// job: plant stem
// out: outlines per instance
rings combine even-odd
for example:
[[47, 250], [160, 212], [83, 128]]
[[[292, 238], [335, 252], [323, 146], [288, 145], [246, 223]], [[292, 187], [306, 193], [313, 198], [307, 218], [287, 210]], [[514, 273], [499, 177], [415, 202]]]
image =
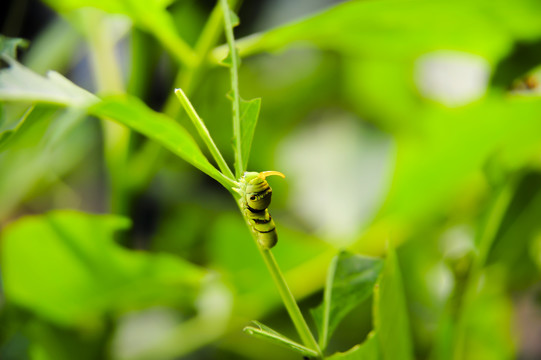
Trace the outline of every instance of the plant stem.
[[[124, 87], [118, 62], [116, 58], [114, 49], [115, 45], [107, 19], [107, 15], [95, 10], [88, 9], [82, 18], [86, 36], [88, 40], [96, 84], [98, 91], [107, 94], [124, 93]], [[130, 129], [107, 119], [103, 119], [102, 123], [104, 135], [104, 148], [106, 164], [109, 172], [110, 192], [110, 205], [112, 213], [121, 214], [127, 214], [130, 198], [130, 192], [125, 175], [126, 166], [129, 155]]]
[[203, 121], [199, 116], [191, 103], [185, 94], [179, 87], [178, 89], [175, 89], [175, 93], [177, 96], [183, 107], [189, 116], [197, 130], [200, 136], [204, 141], [223, 174], [229, 178], [234, 179], [234, 176], [219, 150], [213, 140], [208, 130]]
[[[224, 30], [229, 49], [230, 61], [230, 70], [232, 97], [233, 123], [233, 129], [235, 141], [235, 174], [238, 179], [244, 170], [244, 165], [242, 155], [241, 133], [240, 122], [240, 100], [238, 74], [239, 61], [237, 52], [235, 46], [235, 41], [233, 31], [233, 25], [231, 19], [231, 12], [227, 0], [220, 0], [224, 21]], [[263, 248], [254, 237], [257, 246], [269, 271], [277, 287], [284, 304], [304, 345], [318, 353], [320, 358], [323, 358], [321, 350], [310, 330], [284, 278], [270, 249]]]
[[465, 310], [473, 301], [479, 290], [479, 282], [481, 278], [483, 268], [502, 221], [513, 195], [515, 182], [510, 180], [497, 194], [482, 228], [478, 236], [477, 246], [478, 250], [477, 256], [474, 259], [465, 282], [464, 291], [460, 304], [460, 310], [455, 331], [454, 354], [453, 358], [457, 360], [464, 358], [465, 344], [467, 334]]
[[[218, 2], [212, 12], [210, 17], [204, 27], [194, 48], [197, 61], [193, 67], [183, 69], [179, 71], [174, 82], [175, 86], [183, 89], [188, 97], [193, 93], [194, 87], [202, 76], [208, 64], [209, 53], [218, 41], [223, 31], [223, 18], [221, 8]], [[137, 189], [142, 187], [149, 182], [158, 167], [155, 165], [160, 163], [164, 157], [164, 153], [162, 147], [154, 142], [148, 142], [143, 145], [142, 150], [135, 154], [138, 159], [139, 168], [138, 177], [135, 187]], [[168, 98], [163, 108], [163, 112], [171, 117], [176, 118], [180, 109], [180, 105], [172, 93]], [[232, 0], [230, 4], [237, 4], [239, 0]]]
[[336, 256], [331, 262], [327, 276], [326, 281], [326, 285], [324, 289], [324, 296], [323, 305], [324, 303], [323, 312], [323, 325], [320, 338], [319, 339], [319, 344], [322, 349], [326, 348], [328, 342], [328, 338], [330, 318], [330, 308], [333, 286], [332, 286], [336, 271], [338, 260]]
[[164, 46], [178, 61], [184, 65], [189, 68], [193, 67], [196, 60], [195, 55], [192, 49], [186, 44], [182, 38], [178, 37], [173, 37], [168, 35], [161, 31], [156, 31], [152, 28], [151, 30], [153, 33]]
[[[265, 302], [260, 301], [254, 304], [257, 299], [261, 299], [264, 293], [257, 292], [241, 295], [235, 303], [242, 314], [242, 318], [234, 317], [223, 331], [210, 331], [205, 327], [193, 323], [201, 320], [198, 316], [181, 323], [171, 335], [154, 344], [145, 351], [141, 358], [147, 359], [180, 357], [216, 341], [231, 332], [237, 334], [239, 329], [246, 325], [244, 318], [260, 318], [268, 314], [276, 308], [277, 304]], [[305, 297], [321, 289], [324, 285], [321, 280], [325, 277], [327, 265], [336, 254], [336, 250], [332, 248], [293, 269], [287, 271], [287, 276], [293, 284], [298, 297]], [[227, 346], [232, 343], [228, 341], [217, 344], [219, 346]], [[186, 337], [194, 337], [194, 341], [186, 341]], [[315, 276], [306, 277], [307, 273]]]
[[93, 67], [97, 90], [108, 94], [115, 93], [123, 93], [124, 91], [120, 70], [114, 49], [115, 45], [108, 20], [107, 15], [97, 10], [91, 9], [87, 9], [81, 18], [84, 25], [86, 37], [91, 48], [90, 54]]
[[188, 68], [192, 68], [195, 64], [197, 56], [194, 51], [176, 31], [173, 18], [169, 13], [164, 12], [161, 13], [159, 18], [155, 18], [146, 20], [147, 18], [146, 14], [140, 14], [141, 19], [145, 19], [142, 24], [145, 28], [157, 38], [168, 52], [174, 56], [178, 62]]
[[233, 130], [235, 141], [235, 172], [236, 178], [240, 177], [244, 169], [244, 166], [242, 156], [241, 137], [240, 120], [240, 100], [238, 78], [238, 58], [235, 47], [235, 41], [233, 33], [233, 27], [230, 14], [231, 14], [227, 0], [221, 0], [224, 22], [224, 29], [229, 48], [231, 62], [230, 66], [231, 86], [233, 100], [232, 98], [233, 121]]
[[[224, 29], [223, 24], [223, 18], [221, 6], [218, 2], [213, 9], [202, 31], [194, 48], [197, 61], [193, 67], [184, 71], [180, 71], [177, 75], [174, 81], [174, 85], [181, 88], [189, 97], [193, 91], [193, 87], [199, 80], [203, 74], [204, 70], [208, 67], [208, 62], [209, 54], [220, 38]], [[164, 113], [172, 117], [176, 117], [179, 110], [178, 102], [176, 101], [174, 96], [170, 95], [163, 108]], [[231, 7], [235, 7], [239, 0], [230, 0]]]
[[288, 286], [272, 253], [270, 249], [265, 249], [257, 244], [264, 261], [268, 269], [269, 270], [286, 308], [304, 345], [318, 353], [321, 358], [323, 358], [322, 353], [305, 320], [297, 304], [295, 299]]

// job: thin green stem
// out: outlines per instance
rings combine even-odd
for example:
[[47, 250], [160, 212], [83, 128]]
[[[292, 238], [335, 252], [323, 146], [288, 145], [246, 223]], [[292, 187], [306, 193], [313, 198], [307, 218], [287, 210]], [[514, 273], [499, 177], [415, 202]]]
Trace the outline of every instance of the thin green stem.
[[[106, 16], [100, 12], [89, 9], [82, 18], [87, 39], [92, 51], [90, 51], [96, 84], [98, 91], [108, 94], [115, 93], [124, 93], [124, 87], [118, 62], [116, 58], [114, 49], [115, 45]], [[103, 124], [105, 161], [109, 172], [110, 188], [110, 205], [113, 213], [124, 214], [128, 211], [130, 193], [128, 184], [125, 178], [125, 171], [130, 149], [130, 129], [104, 118]]]
[[192, 49], [186, 44], [182, 38], [178, 37], [172, 37], [167, 35], [160, 31], [153, 31], [154, 34], [167, 49], [171, 53], [172, 53], [177, 60], [187, 67], [190, 68], [194, 66], [196, 59], [195, 55]]
[[192, 68], [196, 64], [197, 57], [194, 51], [176, 31], [172, 16], [166, 12], [159, 13], [157, 18], [147, 18], [146, 14], [141, 14], [141, 19], [145, 19], [143, 22], [144, 27], [156, 37], [166, 49], [169, 52], [176, 58], [178, 62], [188, 68]]
[[474, 299], [477, 294], [479, 282], [482, 274], [482, 270], [485, 264], [505, 214], [512, 198], [514, 191], [515, 181], [510, 181], [498, 192], [478, 237], [477, 245], [478, 251], [477, 255], [474, 259], [464, 286], [464, 293], [461, 300], [460, 307], [461, 310], [458, 317], [455, 333], [454, 355], [454, 359], [458, 360], [464, 357], [465, 348], [464, 347], [467, 334], [466, 327], [466, 312], [465, 310]]
[[[195, 66], [187, 71], [183, 71], [178, 73], [174, 82], [175, 86], [181, 87], [188, 96], [192, 93], [194, 84], [198, 82], [208, 65], [209, 55], [221, 36], [224, 29], [222, 11], [219, 1], [212, 11], [202, 31], [194, 48], [196, 56]], [[174, 96], [170, 96], [167, 100], [163, 110], [164, 113], [175, 118], [179, 109], [177, 100], [175, 101]], [[238, 4], [239, 0], [230, 0], [230, 6], [234, 7]]]
[[258, 245], [259, 250], [279, 292], [283, 302], [304, 345], [318, 353], [321, 358], [323, 358], [322, 353], [319, 346], [311, 332], [299, 308], [295, 299], [288, 286], [270, 249], [265, 249]]
[[81, 18], [84, 25], [85, 33], [92, 51], [90, 51], [91, 58], [94, 69], [94, 75], [96, 82], [96, 86], [100, 92], [113, 93], [123, 93], [124, 91], [119, 65], [115, 55], [114, 48], [115, 44], [110, 33], [110, 27], [106, 15], [96, 10], [88, 9]]
[[233, 99], [232, 98], [233, 121], [233, 130], [235, 141], [234, 148], [235, 146], [235, 173], [237, 178], [239, 178], [243, 172], [244, 166], [242, 157], [240, 119], [240, 101], [238, 77], [238, 58], [235, 47], [235, 41], [233, 33], [233, 26], [231, 21], [230, 10], [227, 0], [221, 0], [221, 4], [224, 18], [224, 29], [229, 48], [231, 61], [230, 67], [231, 87]]
[[[257, 301], [267, 294], [257, 289], [253, 289], [254, 292], [243, 294], [235, 302], [235, 306], [242, 315], [231, 320], [225, 329], [218, 331], [209, 331], [205, 326], [194, 324], [200, 321], [199, 316], [181, 323], [172, 334], [149, 347], [141, 357], [147, 359], [160, 358], [172, 358], [182, 356], [214, 342], [228, 333], [238, 333], [239, 329], [246, 325], [244, 318], [260, 318], [275, 310], [277, 305], [274, 299], [267, 301]], [[321, 289], [324, 285], [321, 279], [325, 278], [325, 272], [328, 264], [336, 254], [336, 250], [332, 248], [288, 271], [287, 276], [293, 286], [298, 297], [304, 298]], [[232, 343], [229, 341], [218, 344], [218, 346], [227, 346]], [[195, 338], [193, 342], [185, 341], [187, 336]], [[306, 277], [307, 272], [315, 276]]]
[[188, 98], [182, 90], [179, 88], [174, 91], [176, 95], [198, 132], [200, 136], [207, 146], [214, 159], [218, 165], [223, 174], [229, 178], [234, 179], [234, 176], [218, 148], [214, 142], [208, 130], [203, 121], [199, 116], [191, 103]]
[[131, 66], [129, 78], [127, 84], [127, 92], [140, 98], [144, 98], [148, 94], [150, 86], [150, 80], [153, 74], [151, 70], [158, 62], [160, 53], [159, 50], [159, 46], [150, 34], [135, 27], [131, 30], [130, 39], [130, 64]]
[[[233, 31], [233, 25], [231, 19], [231, 12], [227, 0], [220, 0], [224, 21], [224, 30], [229, 49], [230, 57], [230, 70], [232, 97], [233, 123], [233, 129], [235, 141], [235, 174], [238, 179], [245, 168], [242, 157], [240, 118], [240, 100], [238, 74], [239, 61], [235, 46], [235, 41]], [[290, 290], [270, 249], [264, 248], [255, 239], [259, 250], [280, 294], [281, 298], [304, 345], [318, 353], [320, 358], [323, 358], [321, 350], [309, 328], [303, 316], [293, 295]]]
[[329, 325], [331, 300], [333, 287], [332, 285], [336, 270], [338, 259], [336, 256], [332, 261], [329, 267], [329, 271], [327, 275], [326, 281], [326, 285], [324, 291], [324, 298], [323, 305], [324, 303], [323, 312], [323, 325], [321, 333], [321, 337], [319, 339], [319, 345], [324, 351], [326, 347], [328, 342]]
[[[211, 13], [204, 28], [201, 33], [197, 42], [195, 46], [195, 50], [200, 62], [204, 62], [212, 49], [218, 41], [222, 33], [223, 29], [223, 22], [222, 11], [220, 5], [216, 4]], [[230, 0], [230, 7], [235, 7], [238, 0]]]
[[501, 224], [501, 222], [506, 212], [514, 192], [514, 182], [510, 182], [501, 189], [496, 198], [485, 224], [478, 243], [478, 256], [475, 258], [472, 273], [478, 273], [485, 264], [489, 253]]

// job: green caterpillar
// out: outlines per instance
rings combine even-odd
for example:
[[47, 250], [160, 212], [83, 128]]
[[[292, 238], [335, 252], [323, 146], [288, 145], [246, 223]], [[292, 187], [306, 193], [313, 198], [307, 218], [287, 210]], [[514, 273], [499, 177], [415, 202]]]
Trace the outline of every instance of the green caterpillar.
[[276, 175], [285, 178], [282, 173], [275, 171], [266, 171], [261, 173], [253, 172], [245, 172], [240, 181], [239, 188], [234, 190], [241, 194], [240, 204], [243, 213], [248, 220], [252, 230], [256, 233], [259, 244], [265, 249], [269, 249], [275, 246], [278, 240], [274, 222], [267, 209], [271, 202], [272, 190], [265, 178], [269, 176]]

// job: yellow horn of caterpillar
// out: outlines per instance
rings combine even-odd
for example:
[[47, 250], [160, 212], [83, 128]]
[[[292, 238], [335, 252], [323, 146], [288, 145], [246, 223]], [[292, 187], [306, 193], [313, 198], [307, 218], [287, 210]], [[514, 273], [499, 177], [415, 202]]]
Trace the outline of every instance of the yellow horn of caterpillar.
[[269, 176], [279, 176], [283, 178], [285, 178], [285, 176], [283, 173], [276, 171], [265, 171], [259, 173], [258, 177], [264, 180]]

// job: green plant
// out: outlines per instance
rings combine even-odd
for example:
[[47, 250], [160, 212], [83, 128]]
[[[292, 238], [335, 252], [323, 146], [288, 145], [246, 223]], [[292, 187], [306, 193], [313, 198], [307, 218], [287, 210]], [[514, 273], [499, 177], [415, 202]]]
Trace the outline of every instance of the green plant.
[[[2, 285], [6, 300], [1, 309], [0, 357], [19, 356], [59, 360], [75, 358], [170, 359], [185, 355], [224, 358], [414, 359], [508, 359], [520, 352], [510, 325], [516, 305], [511, 294], [531, 294], [532, 285], [539, 281], [539, 144], [541, 104], [534, 84], [516, 92], [522, 76], [538, 77], [541, 7], [534, 1], [383, 1], [345, 2], [304, 19], [234, 41], [233, 29], [238, 25], [237, 2], [221, 0], [207, 15], [196, 2], [48, 0], [48, 4], [70, 22], [59, 21], [30, 47], [22, 64], [17, 61], [16, 49], [28, 45], [21, 39], [1, 37], [0, 48], [7, 67], [0, 71], [2, 114], [0, 121], [0, 220], [9, 224], [3, 229], [1, 247]], [[96, 91], [89, 92], [57, 72], [39, 73], [48, 68], [65, 69], [62, 63], [81, 37], [86, 42]], [[283, 170], [291, 181], [274, 183], [276, 224], [269, 216], [270, 187], [262, 178], [261, 219], [249, 210], [248, 186], [260, 173], [245, 171], [258, 168]], [[103, 160], [108, 192], [97, 192], [108, 206], [75, 205], [81, 180], [69, 178], [79, 176], [99, 184], [91, 169]], [[150, 195], [166, 209], [157, 230], [150, 236], [138, 233], [145, 218], [137, 215], [140, 197]], [[378, 162], [394, 169], [387, 188], [377, 185], [382, 201], [364, 209], [366, 217], [351, 203], [372, 201], [369, 193], [357, 198], [359, 189], [369, 188]], [[151, 103], [148, 89], [160, 70], [175, 80], [163, 103]], [[229, 212], [231, 201], [198, 174], [208, 175], [231, 194], [243, 218]], [[330, 159], [323, 157], [358, 132], [369, 135]], [[433, 70], [443, 69], [471, 86], [454, 89], [455, 83], [444, 76], [443, 91]], [[117, 57], [118, 40], [128, 33], [130, 41], [130, 61]], [[266, 53], [308, 45], [304, 53], [283, 53], [269, 66]], [[272, 161], [279, 146], [294, 165], [284, 169]], [[323, 301], [311, 311], [317, 338], [301, 311], [318, 303], [323, 287]], [[320, 110], [332, 121], [299, 121]], [[334, 228], [317, 227], [324, 215], [335, 220]], [[360, 158], [373, 151], [376, 155], [359, 171]], [[284, 216], [284, 199], [290, 197], [295, 210]], [[191, 172], [170, 155], [178, 156], [199, 170]], [[133, 331], [147, 336], [146, 341], [127, 341]], [[294, 326], [280, 323], [284, 306]], [[240, 90], [264, 98], [245, 101]], [[336, 130], [339, 141], [326, 147], [323, 139], [332, 138]], [[134, 223], [133, 233], [114, 234], [129, 227], [131, 217]], [[79, 207], [86, 211], [50, 210], [58, 207]], [[27, 211], [41, 214], [10, 221]], [[151, 247], [144, 254], [124, 247]], [[348, 217], [354, 219], [354, 231], [347, 233]], [[276, 144], [291, 135], [290, 146]], [[313, 136], [317, 146], [303, 148]], [[127, 80], [122, 76], [126, 63], [130, 66]], [[221, 100], [228, 87], [230, 104]], [[312, 156], [323, 159], [310, 168]], [[245, 241], [248, 230], [256, 246]], [[227, 146], [232, 128], [233, 148]]]

